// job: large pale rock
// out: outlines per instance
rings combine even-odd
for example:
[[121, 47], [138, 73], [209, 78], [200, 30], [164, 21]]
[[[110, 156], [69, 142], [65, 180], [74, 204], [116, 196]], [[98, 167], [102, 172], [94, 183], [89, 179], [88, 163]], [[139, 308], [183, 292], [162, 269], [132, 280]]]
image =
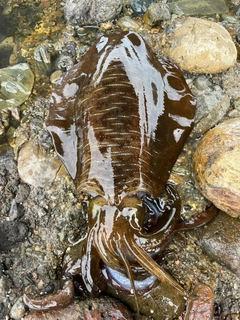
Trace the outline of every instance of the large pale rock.
[[13, 66], [0, 69], [0, 110], [2, 109], [19, 106], [25, 101], [26, 101], [31, 93], [34, 82], [34, 75], [30, 68], [28, 64], [24, 63], [21, 63]]
[[196, 182], [203, 195], [212, 202], [217, 207], [233, 217], [240, 217], [240, 134], [240, 118], [228, 120], [211, 130], [203, 137], [194, 154], [193, 159], [193, 165]]
[[189, 17], [185, 18], [176, 19], [173, 26], [175, 30], [168, 36], [166, 36], [167, 42], [165, 46], [165, 54], [178, 64], [182, 69], [190, 72], [201, 73], [216, 73], [224, 71], [235, 64], [237, 57], [237, 51], [229, 33], [224, 27], [214, 22], [196, 18]]
[[57, 173], [61, 165], [60, 161], [57, 159], [52, 157], [48, 154], [42, 151], [38, 145], [31, 142], [26, 142], [22, 148], [19, 153], [18, 162], [18, 170], [20, 178], [25, 182], [36, 187], [44, 187], [49, 184], [54, 180]]

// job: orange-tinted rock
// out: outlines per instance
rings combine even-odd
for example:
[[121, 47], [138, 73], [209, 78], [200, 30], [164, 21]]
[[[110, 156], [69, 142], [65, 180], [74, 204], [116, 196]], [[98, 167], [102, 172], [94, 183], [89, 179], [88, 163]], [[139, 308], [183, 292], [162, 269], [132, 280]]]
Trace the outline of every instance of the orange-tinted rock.
[[223, 211], [234, 217], [240, 216], [240, 118], [228, 120], [211, 130], [204, 136], [196, 150], [193, 159], [194, 172], [197, 184], [203, 195], [212, 202], [217, 207]]
[[209, 286], [205, 285], [199, 285], [195, 287], [193, 292], [189, 299], [187, 307], [186, 314], [184, 319], [187, 320], [212, 320], [213, 318], [214, 304], [214, 295], [213, 291]]

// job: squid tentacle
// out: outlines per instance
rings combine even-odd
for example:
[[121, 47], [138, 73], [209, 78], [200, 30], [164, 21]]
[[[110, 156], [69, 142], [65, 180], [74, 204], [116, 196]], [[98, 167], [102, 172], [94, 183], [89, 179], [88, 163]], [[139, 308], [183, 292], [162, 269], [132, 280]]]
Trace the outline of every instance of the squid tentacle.
[[128, 259], [125, 252], [125, 245], [121, 245], [123, 242], [121, 239], [119, 242], [120, 245], [118, 247], [118, 244], [117, 247], [118, 253], [123, 262], [125, 266], [128, 277], [130, 281], [133, 292], [134, 297], [137, 311], [137, 314], [140, 315], [140, 312], [138, 300], [138, 295], [134, 282], [134, 280], [131, 267]]
[[151, 274], [157, 277], [161, 282], [171, 286], [177, 290], [181, 295], [185, 295], [186, 293], [184, 289], [179, 285], [177, 281], [160, 267], [147, 253], [142, 248], [138, 246], [134, 239], [129, 239], [127, 240], [125, 236], [124, 239], [128, 251], [131, 256], [147, 271]]
[[52, 310], [65, 307], [72, 303], [74, 299], [74, 289], [73, 280], [71, 279], [72, 280], [67, 280], [65, 281], [61, 290], [55, 294], [49, 295], [46, 297], [39, 299], [30, 299], [27, 295], [23, 294], [23, 301], [30, 309], [38, 311], [50, 310], [51, 309]]

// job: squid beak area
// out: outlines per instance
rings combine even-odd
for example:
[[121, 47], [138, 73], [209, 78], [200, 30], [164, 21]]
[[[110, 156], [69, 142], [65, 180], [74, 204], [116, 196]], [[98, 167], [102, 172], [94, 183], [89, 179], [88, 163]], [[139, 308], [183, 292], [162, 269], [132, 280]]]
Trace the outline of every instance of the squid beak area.
[[143, 294], [150, 291], [154, 287], [160, 283], [164, 284], [173, 290], [178, 292], [180, 295], [185, 296], [186, 292], [172, 276], [160, 267], [156, 261], [142, 248], [138, 246], [133, 237], [128, 237], [124, 234], [121, 240], [121, 245], [118, 246], [119, 258], [119, 262], [121, 262], [121, 268], [117, 269], [105, 264], [102, 272], [104, 276], [110, 283], [113, 288], [127, 294]]

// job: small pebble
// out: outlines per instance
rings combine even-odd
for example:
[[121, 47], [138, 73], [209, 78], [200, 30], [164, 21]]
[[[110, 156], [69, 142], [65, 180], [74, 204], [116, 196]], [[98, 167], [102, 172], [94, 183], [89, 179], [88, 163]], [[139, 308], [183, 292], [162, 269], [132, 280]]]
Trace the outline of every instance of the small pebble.
[[171, 16], [168, 4], [160, 3], [152, 3], [148, 8], [147, 12], [144, 14], [143, 18], [145, 22], [146, 23], [152, 26], [158, 25], [159, 24], [163, 21], [168, 20], [170, 20]]
[[10, 313], [11, 318], [15, 320], [21, 320], [23, 317], [25, 313], [26, 309], [26, 308], [22, 300], [22, 298], [19, 298], [12, 307]]
[[129, 16], [125, 16], [120, 18], [117, 20], [117, 25], [122, 29], [125, 31], [126, 30], [138, 30], [140, 27], [138, 23], [130, 17]]
[[61, 70], [57, 70], [55, 71], [50, 75], [50, 79], [51, 83], [56, 84], [58, 83], [62, 75], [62, 71]]
[[211, 84], [210, 82], [205, 75], [201, 75], [197, 76], [197, 77], [194, 82], [194, 84], [198, 90], [204, 90], [208, 88]]

